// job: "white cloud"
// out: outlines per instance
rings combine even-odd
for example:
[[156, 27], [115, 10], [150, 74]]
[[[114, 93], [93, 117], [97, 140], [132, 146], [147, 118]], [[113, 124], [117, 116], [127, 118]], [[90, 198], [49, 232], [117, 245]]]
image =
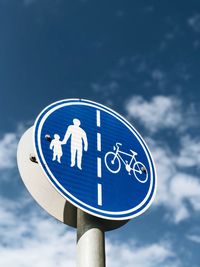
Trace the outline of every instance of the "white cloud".
[[[127, 102], [126, 108], [129, 117], [140, 120], [143, 125], [149, 130], [153, 133], [163, 128], [177, 128], [181, 124], [182, 120], [181, 111], [180, 113], [181, 105], [180, 101], [176, 98], [171, 96], [167, 97], [167, 96], [158, 95], [153, 97], [150, 101], [146, 101], [143, 97], [139, 96], [134, 96]], [[160, 74], [156, 74], [157, 80]]]
[[[194, 211], [200, 211], [200, 180], [196, 176], [185, 173], [179, 169], [179, 155], [173, 153], [173, 150], [166, 146], [163, 147], [156, 142], [151, 139], [148, 139], [148, 143], [154, 159], [157, 168], [158, 184], [156, 197], [155, 201], [155, 205], [160, 206], [164, 206], [166, 209], [166, 217], [173, 222], [178, 223], [188, 218], [192, 215]], [[188, 202], [193, 209], [192, 211], [188, 206]]]
[[154, 141], [151, 139], [147, 139], [147, 142], [150, 148], [150, 150], [154, 159], [156, 167], [157, 173], [157, 180], [158, 180], [156, 197], [155, 202], [155, 204], [164, 205], [168, 206], [168, 205], [170, 198], [169, 190], [171, 178], [175, 175], [176, 171], [176, 167], [174, 166], [172, 157], [173, 157], [172, 153], [171, 152], [167, 147], [163, 147], [159, 145]]
[[187, 175], [183, 173], [179, 173], [174, 176], [172, 181], [171, 184], [171, 192], [179, 199], [188, 198], [199, 197], [200, 200], [200, 182], [195, 177]]
[[32, 122], [29, 122], [25, 124], [19, 123], [15, 132], [13, 132], [5, 133], [0, 139], [0, 170], [9, 169], [15, 167], [16, 167], [16, 160], [17, 146], [22, 133], [24, 133], [25, 129], [29, 127]]
[[[196, 211], [200, 212], [200, 181], [197, 176], [197, 170], [199, 170], [200, 162], [200, 139], [189, 135], [187, 129], [195, 127], [199, 124], [196, 120], [197, 116], [196, 117], [197, 112], [193, 105], [189, 105], [184, 109], [181, 101], [175, 97], [171, 96], [166, 96], [158, 95], [147, 101], [141, 96], [133, 96], [128, 102], [126, 107], [129, 117], [139, 120], [144, 127], [148, 130], [149, 135], [146, 139], [154, 158], [156, 164], [158, 176], [158, 188], [155, 203], [159, 206], [165, 207], [166, 211], [166, 217], [176, 224], [190, 217]], [[163, 134], [159, 135], [162, 137], [160, 142], [158, 132], [164, 129], [173, 129], [174, 133], [178, 133], [179, 138], [176, 144], [176, 150], [171, 143], [171, 139], [163, 141]], [[156, 78], [160, 78], [160, 74], [156, 74]], [[154, 137], [155, 133], [157, 134], [155, 140]]]
[[0, 169], [4, 169], [11, 168], [15, 166], [16, 158], [16, 152], [18, 140], [16, 133], [6, 133], [0, 140]]
[[[187, 175], [183, 173], [178, 173], [173, 177], [170, 186], [170, 190], [172, 198], [171, 199], [176, 210], [175, 217], [176, 222], [178, 222], [189, 217], [190, 216], [192, 212], [188, 206], [187, 203], [188, 202], [195, 211], [200, 211], [200, 182], [197, 177], [191, 175]], [[186, 200], [187, 202], [185, 203]]]
[[[62, 267], [66, 266], [70, 267], [75, 266], [76, 258], [76, 231], [72, 230], [68, 227], [64, 226], [52, 219], [37, 211], [37, 212], [27, 204], [27, 201], [22, 198], [20, 203], [13, 202], [6, 199], [0, 199], [1, 203], [0, 210], [0, 226], [1, 230], [0, 235], [0, 266], [14, 267], [34, 267], [36, 266], [41, 267], [45, 266], [54, 267], [52, 266]], [[161, 265], [167, 267], [171, 261], [178, 263], [176, 254], [173, 251], [172, 245], [164, 241], [144, 246], [139, 245], [135, 240], [128, 241], [114, 242], [109, 239], [106, 239], [106, 246], [107, 262], [108, 266], [113, 267], [123, 266], [132, 267], [133, 263], [135, 267], [139, 267], [144, 265], [147, 267], [156, 267]], [[22, 213], [22, 210], [27, 211]], [[179, 266], [178, 264], [173, 266]]]
[[186, 236], [189, 240], [194, 242], [200, 244], [200, 235], [192, 234], [190, 234]]
[[[0, 217], [0, 228], [2, 229], [0, 233], [0, 266], [5, 266], [10, 267], [14, 266], [19, 267], [27, 266], [32, 267], [36, 266], [40, 267], [47, 266], [51, 267], [56, 266], [62, 267], [66, 266], [74, 266], [76, 237], [75, 232], [60, 225], [56, 221], [36, 212], [25, 205], [22, 198], [20, 205], [1, 198]], [[22, 213], [22, 209], [27, 210], [27, 213]]]
[[106, 246], [107, 248], [107, 258], [108, 266], [113, 267], [122, 267], [120, 266], [133, 267], [131, 266], [139, 267], [143, 266], [148, 267], [154, 267], [162, 265], [163, 267], [168, 266], [179, 266], [176, 256], [173, 250], [169, 244], [163, 242], [156, 244], [152, 244], [145, 246], [140, 246], [136, 243], [132, 242], [125, 243], [113, 242], [112, 243], [109, 241]]
[[188, 135], [187, 136], [183, 136], [181, 139], [181, 149], [180, 154], [177, 160], [179, 166], [186, 167], [196, 167], [200, 166], [200, 140], [194, 138], [190, 138], [192, 137]]

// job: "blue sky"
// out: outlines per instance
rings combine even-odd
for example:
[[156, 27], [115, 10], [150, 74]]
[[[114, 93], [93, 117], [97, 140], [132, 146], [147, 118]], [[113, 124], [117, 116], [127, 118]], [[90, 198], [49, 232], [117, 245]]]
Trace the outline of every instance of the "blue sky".
[[158, 192], [153, 205], [145, 214], [132, 220], [122, 228], [106, 234], [107, 265], [111, 267], [125, 266], [168, 267], [198, 267], [200, 260], [199, 252], [200, 240], [200, 181], [199, 174], [200, 152], [199, 123], [200, 105], [200, 4], [198, 0], [184, 1], [134, 1], [48, 0], [0, 0], [0, 96], [0, 202], [0, 266], [36, 266], [75, 266], [75, 256], [76, 232], [71, 228], [63, 225], [51, 218], [35, 203], [26, 190], [19, 176], [16, 164], [16, 150], [19, 139], [23, 132], [32, 125], [39, 112], [47, 105], [58, 100], [74, 97], [80, 97], [96, 101], [109, 106], [126, 117], [143, 136], [151, 150], [157, 167], [158, 177]]

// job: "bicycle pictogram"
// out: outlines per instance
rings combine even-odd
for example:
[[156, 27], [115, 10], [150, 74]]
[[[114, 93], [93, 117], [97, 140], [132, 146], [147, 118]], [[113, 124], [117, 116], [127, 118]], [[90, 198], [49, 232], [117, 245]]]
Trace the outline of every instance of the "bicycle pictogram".
[[[133, 174], [136, 179], [141, 183], [143, 183], [147, 182], [148, 178], [148, 173], [146, 168], [144, 164], [143, 163], [136, 160], [137, 152], [130, 150], [131, 154], [124, 152], [120, 150], [121, 143], [116, 143], [116, 145], [112, 147], [114, 151], [110, 151], [105, 154], [105, 158], [104, 158], [107, 169], [111, 172], [116, 174], [120, 171], [122, 163], [124, 164], [125, 168], [129, 175]], [[129, 161], [124, 159], [122, 155], [130, 157]]]

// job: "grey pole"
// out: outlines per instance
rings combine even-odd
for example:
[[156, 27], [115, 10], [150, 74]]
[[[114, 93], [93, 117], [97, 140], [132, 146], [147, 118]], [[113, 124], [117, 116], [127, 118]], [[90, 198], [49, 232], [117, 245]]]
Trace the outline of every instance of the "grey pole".
[[77, 209], [77, 263], [76, 267], [105, 267], [105, 244], [104, 231], [99, 219], [93, 216], [86, 213], [79, 209]]

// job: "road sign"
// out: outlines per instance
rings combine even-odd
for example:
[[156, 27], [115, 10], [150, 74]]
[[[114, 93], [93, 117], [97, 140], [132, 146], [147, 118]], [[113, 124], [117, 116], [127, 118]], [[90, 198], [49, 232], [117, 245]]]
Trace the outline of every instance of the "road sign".
[[[40, 206], [47, 212], [52, 216], [61, 222], [72, 227], [77, 228], [78, 220], [77, 212], [77, 208], [64, 198], [47, 179], [45, 174], [37, 163], [35, 156], [34, 150], [34, 146], [32, 141], [33, 137], [33, 126], [31, 126], [22, 136], [18, 145], [17, 152], [17, 161], [19, 172], [24, 184], [31, 195]], [[104, 231], [108, 231], [116, 229], [124, 225], [128, 220], [119, 221], [115, 220], [110, 220], [100, 219], [97, 224], [101, 224], [101, 229]]]
[[75, 206], [95, 216], [107, 219], [118, 220], [123, 220], [135, 217], [144, 212], [150, 205], [155, 194], [156, 184], [156, 177], [154, 164], [150, 153], [144, 141], [135, 129], [120, 115], [107, 107], [91, 101], [79, 99], [67, 99], [51, 104], [40, 113], [34, 125], [34, 143], [37, 160], [46, 176], [59, 193]]

